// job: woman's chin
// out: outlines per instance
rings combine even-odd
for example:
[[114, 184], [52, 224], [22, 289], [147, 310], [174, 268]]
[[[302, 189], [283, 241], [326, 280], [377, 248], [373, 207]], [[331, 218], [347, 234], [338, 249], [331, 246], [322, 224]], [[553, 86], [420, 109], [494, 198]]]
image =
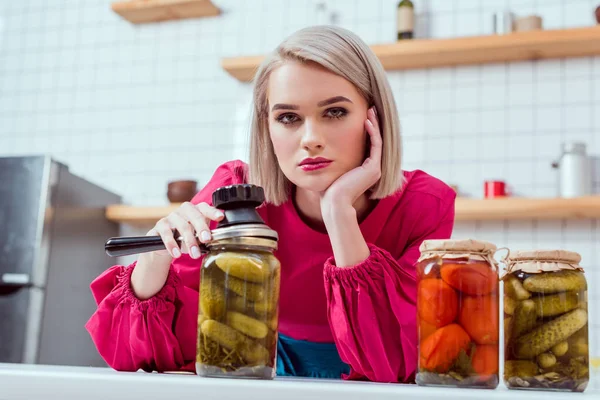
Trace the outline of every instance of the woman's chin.
[[323, 174], [322, 176], [318, 176], [300, 177], [293, 183], [299, 188], [316, 192], [323, 192], [328, 189], [331, 184], [336, 180], [330, 176]]

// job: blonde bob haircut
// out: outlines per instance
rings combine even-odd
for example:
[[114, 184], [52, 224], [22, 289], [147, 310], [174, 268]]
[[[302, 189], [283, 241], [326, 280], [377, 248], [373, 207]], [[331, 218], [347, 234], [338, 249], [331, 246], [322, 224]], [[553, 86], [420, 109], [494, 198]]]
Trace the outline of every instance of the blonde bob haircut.
[[268, 121], [268, 80], [271, 72], [286, 62], [315, 63], [351, 82], [370, 106], [375, 106], [378, 113], [383, 142], [382, 155], [381, 178], [371, 189], [371, 199], [378, 199], [386, 197], [396, 192], [402, 185], [400, 125], [395, 102], [386, 74], [379, 60], [367, 45], [356, 35], [349, 30], [332, 26], [316, 26], [302, 29], [296, 32], [283, 41], [261, 64], [254, 78], [252, 119], [250, 131], [249, 182], [264, 187], [266, 201], [275, 205], [279, 205], [287, 201], [292, 185], [279, 166], [269, 134]]

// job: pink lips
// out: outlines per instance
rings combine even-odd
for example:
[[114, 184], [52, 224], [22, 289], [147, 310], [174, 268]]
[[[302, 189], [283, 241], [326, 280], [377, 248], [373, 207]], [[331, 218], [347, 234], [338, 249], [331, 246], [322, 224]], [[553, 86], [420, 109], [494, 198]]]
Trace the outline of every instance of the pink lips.
[[300, 168], [305, 171], [312, 171], [322, 169], [328, 166], [332, 161], [328, 159], [320, 157], [315, 158], [307, 158], [303, 160], [299, 165]]
[[300, 168], [305, 171], [312, 171], [320, 169], [325, 168], [331, 164], [331, 160], [327, 162], [323, 162], [308, 164], [301, 165]]

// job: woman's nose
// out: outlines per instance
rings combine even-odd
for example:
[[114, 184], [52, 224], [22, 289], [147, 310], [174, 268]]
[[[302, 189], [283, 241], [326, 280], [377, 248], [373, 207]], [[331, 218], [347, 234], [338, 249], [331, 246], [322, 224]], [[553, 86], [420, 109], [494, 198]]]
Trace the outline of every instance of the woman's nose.
[[313, 122], [306, 121], [304, 125], [304, 131], [301, 144], [304, 149], [324, 148], [324, 139], [320, 132], [318, 125]]

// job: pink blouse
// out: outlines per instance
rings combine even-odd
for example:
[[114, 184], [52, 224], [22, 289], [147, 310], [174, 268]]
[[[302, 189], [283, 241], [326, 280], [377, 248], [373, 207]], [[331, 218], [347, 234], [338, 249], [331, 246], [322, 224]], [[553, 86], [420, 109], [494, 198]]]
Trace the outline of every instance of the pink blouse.
[[[419, 255], [419, 247], [423, 240], [449, 238], [453, 229], [455, 192], [445, 184], [421, 171], [404, 172], [405, 184], [401, 190], [381, 200], [359, 226], [372, 253], [366, 260], [350, 268], [336, 268], [328, 235], [314, 230], [305, 224], [299, 216], [291, 200], [280, 206], [263, 204], [258, 210], [265, 222], [279, 234], [279, 246], [276, 255], [282, 263], [279, 332], [294, 339], [320, 343], [335, 343], [341, 359], [350, 366], [351, 372], [345, 379], [365, 379], [381, 382], [413, 382], [417, 363], [416, 282], [415, 263]], [[136, 298], [129, 284], [134, 265], [111, 267], [90, 285], [98, 307], [86, 326], [101, 355], [110, 366], [118, 370], [133, 371], [140, 369], [151, 371], [194, 370], [200, 261], [184, 255], [173, 262], [165, 285], [155, 297], [143, 301]], [[193, 199], [193, 203], [206, 202], [210, 204], [212, 192], [218, 187], [245, 182], [247, 166], [238, 160], [225, 163], [218, 168], [210, 181]]]

